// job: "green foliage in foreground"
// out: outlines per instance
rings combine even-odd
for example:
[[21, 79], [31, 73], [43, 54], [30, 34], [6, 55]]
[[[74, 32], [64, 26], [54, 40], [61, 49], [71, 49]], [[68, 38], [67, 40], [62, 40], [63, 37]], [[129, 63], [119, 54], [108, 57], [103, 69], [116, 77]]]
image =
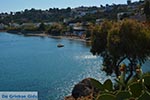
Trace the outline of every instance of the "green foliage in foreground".
[[[98, 100], [148, 100], [150, 97], [150, 74], [143, 74], [141, 68], [142, 64], [150, 57], [150, 28], [146, 25], [142, 23], [132, 20], [127, 20], [127, 19], [120, 22], [116, 22], [106, 21], [104, 22], [100, 25], [93, 26], [93, 29], [91, 29], [92, 37], [92, 45], [91, 52], [95, 55], [101, 56], [103, 59], [103, 71], [104, 71], [109, 75], [110, 75], [115, 72], [116, 76], [116, 83], [113, 87], [113, 84], [111, 80], [106, 80], [103, 84], [95, 80], [92, 80], [93, 85], [99, 90], [98, 94], [96, 94], [95, 99]], [[123, 63], [126, 59], [128, 62], [127, 64], [123, 64]]]
[[125, 76], [120, 76], [120, 77], [117, 81], [116, 79], [117, 83], [116, 81], [117, 84], [113, 86], [112, 84], [113, 84], [111, 80], [110, 79], [106, 80], [103, 84], [98, 81], [94, 79], [91, 80], [93, 85], [94, 85], [95, 88], [99, 91], [95, 96], [94, 100], [149, 100], [150, 96], [150, 73], [145, 74], [141, 73], [136, 72], [138, 73], [133, 77], [131, 79], [128, 83], [124, 86], [121, 80], [119, 80]]

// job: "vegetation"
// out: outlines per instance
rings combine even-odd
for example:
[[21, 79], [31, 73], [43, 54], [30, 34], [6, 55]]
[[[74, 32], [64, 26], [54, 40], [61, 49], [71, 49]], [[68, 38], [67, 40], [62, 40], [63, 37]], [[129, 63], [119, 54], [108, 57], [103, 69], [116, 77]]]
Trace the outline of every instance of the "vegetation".
[[[91, 52], [95, 55], [102, 56], [103, 60], [103, 69], [109, 76], [113, 73], [115, 73], [117, 78], [115, 80], [115, 85], [113, 85], [113, 83], [110, 79], [106, 80], [103, 84], [94, 79], [93, 78], [92, 82], [97, 91], [94, 95], [94, 100], [146, 100], [150, 98], [150, 75], [149, 73], [145, 74], [144, 75], [141, 69], [142, 64], [147, 60], [150, 55], [150, 45], [149, 47], [150, 39], [150, 30], [148, 27], [141, 23], [133, 20], [124, 20], [121, 22], [116, 22], [106, 21], [101, 24], [102, 25], [97, 25], [92, 27], [92, 45]], [[126, 61], [126, 64], [122, 63]]]
[[48, 30], [48, 34], [57, 36], [62, 34], [63, 32], [63, 26], [60, 24], [56, 24], [58, 23], [51, 25], [49, 29]]
[[147, 21], [150, 22], [150, 1], [146, 0], [144, 7], [144, 12], [146, 16]]
[[112, 9], [109, 11], [100, 11], [104, 9], [103, 6], [100, 8], [98, 9], [97, 7], [98, 12], [94, 13], [90, 13], [85, 15], [81, 17], [78, 17], [72, 20], [71, 22], [86, 22], [86, 21], [90, 22], [95, 23], [96, 19], [102, 18], [101, 19], [115, 20], [116, 22], [117, 18], [117, 14], [121, 12], [128, 12], [129, 10], [128, 11], [127, 6], [123, 6], [123, 7], [120, 5], [114, 5]]
[[[105, 8], [104, 6], [98, 7], [94, 7], [96, 6], [90, 7], [80, 7], [72, 9], [69, 7], [65, 9], [53, 8], [49, 8], [48, 10], [34, 9], [35, 8], [30, 9], [26, 9], [23, 11], [14, 12], [10, 12], [10, 14], [6, 13], [0, 13], [0, 23], [2, 23], [6, 25], [9, 25], [10, 22], [15, 23], [21, 24], [24, 23], [31, 23], [48, 22], [63, 22], [65, 18], [66, 19], [70, 22], [91, 22], [93, 23], [97, 20], [95, 19], [103, 18], [101, 19], [117, 20], [117, 14], [121, 12], [133, 12], [132, 10], [128, 9], [127, 5], [109, 5], [107, 4]], [[108, 10], [106, 9], [107, 7], [109, 8]], [[82, 14], [83, 13], [85, 14]]]
[[33, 8], [29, 10], [27, 9], [23, 10], [25, 11], [15, 12], [16, 13], [11, 12], [10, 14], [7, 14], [7, 16], [3, 18], [0, 18], [0, 23], [9, 24], [7, 23], [13, 22], [21, 24], [24, 23], [30, 23], [28, 22], [32, 23], [47, 22], [56, 22], [63, 21], [64, 18], [68, 18], [72, 16], [70, 16], [71, 8], [69, 7], [65, 9], [52, 8], [54, 9], [50, 8], [49, 10], [38, 10]]
[[120, 76], [119, 80], [115, 80], [117, 81], [117, 87], [112, 85], [114, 84], [112, 82], [110, 79], [106, 80], [103, 84], [98, 81], [94, 79], [92, 81], [93, 86], [96, 87], [96, 88], [99, 92], [94, 96], [94, 100], [148, 100], [150, 97], [150, 73], [145, 73], [144, 75], [139, 67], [136, 72], [136, 74], [125, 86], [125, 80], [124, 80], [126, 71], [122, 71], [122, 75]]
[[46, 25], [43, 23], [41, 23], [38, 28], [38, 31], [45, 31], [46, 29]]
[[[91, 51], [94, 55], [98, 55], [102, 57], [103, 59], [103, 69], [108, 75], [112, 75], [110, 74], [115, 73], [117, 78], [121, 75], [121, 73], [119, 69], [127, 71], [125, 79], [125, 85], [129, 81], [131, 77], [135, 74], [137, 66], [140, 65], [141, 65], [147, 60], [150, 55], [150, 45], [149, 47], [150, 41], [150, 30], [145, 26], [143, 24], [133, 20], [125, 20], [121, 22], [112, 22], [106, 21], [100, 25], [94, 27], [93, 30], [93, 41]], [[128, 65], [124, 67], [119, 66], [125, 61], [128, 62]]]
[[33, 25], [29, 25], [27, 26], [22, 26], [22, 31], [37, 31], [39, 29]]
[[[112, 80], [106, 80], [103, 84], [93, 79], [92, 81], [93, 85], [97, 88], [98, 92], [94, 96], [96, 100], [125, 100], [123, 99], [132, 100], [145, 100], [150, 98], [150, 74], [143, 74], [141, 68], [142, 64], [150, 57], [150, 30], [147, 26], [142, 23], [132, 20], [124, 20], [120, 22], [112, 22], [117, 20], [117, 14], [121, 12], [131, 12], [131, 14], [134, 14], [134, 10], [132, 11], [129, 10], [127, 5], [114, 5], [109, 8], [109, 5], [106, 5], [106, 7], [101, 6], [100, 8], [96, 7], [89, 7], [85, 12], [82, 8], [84, 14], [78, 14], [78, 11], [74, 11], [69, 7], [65, 9], [51, 8], [48, 10], [37, 10], [33, 8], [29, 10], [27, 8], [23, 11], [14, 13], [12, 12], [9, 14], [4, 14], [6, 17], [0, 16], [0, 22], [10, 26], [8, 30], [15, 33], [18, 32], [26, 33], [27, 32], [45, 32], [48, 34], [57, 36], [62, 35], [67, 31], [73, 34], [73, 27], [62, 24], [64, 19], [68, 19], [70, 23], [73, 22], [92, 22], [87, 28], [86, 34], [86, 38], [92, 37], [92, 46], [91, 51], [93, 55], [101, 56], [103, 59], [103, 70], [109, 75], [115, 73], [116, 77], [116, 84], [113, 86]], [[146, 16], [147, 21], [150, 22], [150, 2], [146, 0], [144, 7], [144, 12]], [[94, 25], [96, 20], [100, 18], [103, 19], [113, 20], [111, 21], [105, 21], [100, 25]], [[24, 26], [21, 24], [26, 23], [40, 23], [39, 27], [35, 25], [30, 25]], [[19, 23], [21, 27], [12, 27], [9, 23]], [[51, 25], [45, 25], [44, 22], [57, 22]], [[124, 14], [121, 19], [126, 18], [131, 16], [128, 14]], [[97, 12], [90, 13], [95, 10]], [[104, 9], [108, 7], [109, 9]], [[64, 23], [67, 24], [69, 23]]]

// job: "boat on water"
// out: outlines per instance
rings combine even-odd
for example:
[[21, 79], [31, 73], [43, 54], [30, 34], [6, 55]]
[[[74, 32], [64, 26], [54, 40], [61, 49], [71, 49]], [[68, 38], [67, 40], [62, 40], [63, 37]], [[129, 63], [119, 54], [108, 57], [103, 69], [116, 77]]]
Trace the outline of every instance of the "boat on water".
[[60, 48], [63, 47], [65, 46], [62, 44], [59, 44], [56, 46]]

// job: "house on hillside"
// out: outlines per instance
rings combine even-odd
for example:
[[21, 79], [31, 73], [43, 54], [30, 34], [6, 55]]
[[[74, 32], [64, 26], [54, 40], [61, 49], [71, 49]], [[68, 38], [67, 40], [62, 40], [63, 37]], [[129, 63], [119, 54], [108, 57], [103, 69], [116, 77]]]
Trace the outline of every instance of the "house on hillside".
[[103, 23], [105, 19], [101, 18], [100, 19], [96, 19], [96, 23], [97, 25], [102, 23], [102, 21]]
[[132, 16], [130, 16], [130, 19], [132, 19], [143, 22], [144, 21], [146, 21], [146, 16], [142, 14], [138, 13]]
[[10, 23], [8, 24], [12, 27], [19, 28], [21, 26], [17, 23]]
[[41, 23], [24, 23], [20, 26], [25, 27], [30, 27], [31, 26], [35, 27], [39, 27]]
[[132, 13], [130, 12], [121, 12], [117, 14], [117, 20], [119, 21], [124, 19], [125, 18], [129, 18], [130, 17]]
[[127, 5], [128, 10], [131, 11], [138, 11], [140, 7], [142, 7], [144, 5], [144, 1], [137, 1], [135, 2], [131, 2], [131, 3]]
[[92, 7], [82, 7], [84, 6], [72, 9], [72, 13], [76, 14], [75, 15], [74, 14], [75, 18], [84, 16], [88, 14], [94, 14], [98, 12], [98, 8], [94, 7], [96, 8]]
[[74, 27], [73, 28], [73, 35], [75, 36], [79, 36], [81, 38], [85, 38], [86, 36], [86, 29], [84, 27], [80, 26], [76, 26]]

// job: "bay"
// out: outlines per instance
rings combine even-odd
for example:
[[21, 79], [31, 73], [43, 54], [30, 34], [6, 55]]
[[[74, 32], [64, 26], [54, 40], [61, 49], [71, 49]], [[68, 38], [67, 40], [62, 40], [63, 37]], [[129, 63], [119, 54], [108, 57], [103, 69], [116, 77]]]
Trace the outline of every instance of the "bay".
[[[21, 35], [17, 35], [5, 33], [6, 32], [1, 32], [0, 35], [0, 87], [0, 91], [38, 91], [39, 93], [39, 100], [63, 100], [64, 96], [69, 95], [74, 85], [80, 81], [85, 78], [90, 77], [96, 78], [102, 81], [106, 78], [105, 73], [101, 72], [100, 71], [100, 67], [101, 59], [98, 57], [94, 56], [89, 52], [91, 48], [84, 43], [85, 42], [71, 40], [67, 39], [56, 39], [45, 37], [44, 38], [38, 37], [25, 37]], [[65, 45], [63, 48], [57, 48], [57, 44], [58, 44], [61, 43]]]
[[[89, 77], [95, 78], [102, 82], [104, 82], [107, 78], [111, 78], [112, 79], [114, 77], [106, 76], [106, 74], [100, 70], [100, 66], [102, 62], [100, 57], [93, 56], [90, 52], [90, 47], [85, 44], [84, 42], [71, 40], [67, 39], [56, 39], [45, 37], [25, 37], [21, 35], [19, 35], [9, 34], [5, 32], [1, 32], [0, 35], [0, 91], [38, 91], [39, 96], [39, 100], [63, 100], [65, 95], [66, 96], [70, 94], [72, 90], [74, 85], [83, 79]], [[148, 60], [144, 65], [143, 70], [146, 71], [150, 71], [149, 65], [150, 67], [150, 64]], [[60, 44], [58, 43], [64, 44], [64, 48], [57, 48], [57, 44]]]

